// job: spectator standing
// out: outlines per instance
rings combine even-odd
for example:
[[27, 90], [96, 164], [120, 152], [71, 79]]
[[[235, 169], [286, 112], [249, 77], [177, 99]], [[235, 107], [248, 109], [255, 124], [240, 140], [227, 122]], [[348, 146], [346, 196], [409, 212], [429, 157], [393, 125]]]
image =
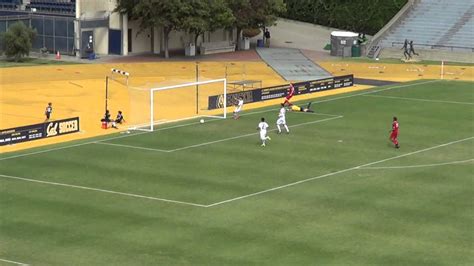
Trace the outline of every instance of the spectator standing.
[[419, 54], [415, 52], [413, 42], [413, 41], [412, 39], [409, 43], [409, 54], [413, 54], [414, 55], [419, 56]]
[[406, 38], [403, 46], [402, 49], [403, 51], [404, 49], [404, 55], [406, 60], [412, 59], [411, 58], [410, 51], [408, 45], [408, 41]]
[[264, 35], [265, 44], [268, 49], [270, 46], [270, 41], [271, 35], [268, 29], [269, 28], [265, 28]]

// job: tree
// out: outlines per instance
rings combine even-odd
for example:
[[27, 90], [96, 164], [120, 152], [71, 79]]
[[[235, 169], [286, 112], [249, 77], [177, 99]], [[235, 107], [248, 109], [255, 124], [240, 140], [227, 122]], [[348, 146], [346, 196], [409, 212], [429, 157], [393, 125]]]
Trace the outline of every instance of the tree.
[[[232, 11], [236, 19], [233, 25], [237, 30], [238, 39], [241, 39], [242, 29], [248, 29], [263, 28], [267, 26], [273, 25], [277, 19], [277, 16], [286, 12], [286, 6], [283, 0], [227, 0], [229, 7]], [[240, 42], [238, 42], [238, 47], [240, 50]]]
[[287, 8], [287, 13], [283, 15], [287, 18], [343, 29], [371, 34], [374, 34], [382, 28], [405, 4], [408, 0], [360, 0], [356, 1], [340, 0], [285, 0]]
[[184, 13], [182, 25], [182, 29], [190, 33], [194, 34], [194, 43], [197, 47], [197, 41], [200, 35], [207, 31], [213, 32], [218, 29], [227, 28], [232, 25], [235, 19], [231, 11], [223, 0], [192, 0], [186, 2], [185, 6], [183, 7]]
[[29, 56], [29, 53], [32, 47], [32, 42], [36, 35], [36, 31], [28, 27], [22, 22], [17, 22], [9, 27], [8, 31], [3, 34], [2, 38], [3, 46], [3, 50], [7, 58], [13, 58], [17, 63], [24, 56]]
[[185, 13], [185, 4], [186, 0], [118, 0], [116, 11], [128, 14], [131, 19], [139, 20], [140, 24], [140, 29], [139, 33], [143, 32], [146, 29], [153, 29], [157, 27], [162, 27], [164, 35], [164, 46], [165, 58], [169, 58], [169, 34], [174, 30], [178, 30], [182, 29], [183, 16]]

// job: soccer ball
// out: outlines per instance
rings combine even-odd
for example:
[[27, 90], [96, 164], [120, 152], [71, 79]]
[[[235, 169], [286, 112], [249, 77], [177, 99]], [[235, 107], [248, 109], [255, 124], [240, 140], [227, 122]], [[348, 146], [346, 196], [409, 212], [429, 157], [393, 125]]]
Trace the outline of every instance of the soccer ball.
[[204, 123], [204, 119], [201, 119], [200, 122], [202, 125]]

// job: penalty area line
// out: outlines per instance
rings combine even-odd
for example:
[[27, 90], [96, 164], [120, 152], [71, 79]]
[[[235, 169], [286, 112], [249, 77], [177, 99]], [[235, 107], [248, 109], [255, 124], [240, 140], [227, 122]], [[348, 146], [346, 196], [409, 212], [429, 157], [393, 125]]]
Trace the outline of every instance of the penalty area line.
[[151, 200], [177, 204], [186, 205], [197, 207], [206, 207], [207, 205], [181, 201], [168, 199], [142, 195], [130, 193], [114, 191], [110, 190], [103, 189], [69, 184], [63, 183], [53, 182], [47, 181], [28, 178], [15, 176], [0, 174], [0, 178], [1, 177], [8, 179], [18, 180], [55, 186], [59, 186], [79, 189], [106, 193], [135, 198]]
[[[193, 145], [186, 146], [174, 149], [168, 150], [149, 148], [138, 146], [119, 144], [103, 142], [95, 142], [95, 144], [107, 145], [135, 149], [151, 151], [158, 152], [170, 153], [190, 149], [210, 145], [214, 144], [233, 140], [247, 137], [257, 135], [257, 132], [253, 132], [251, 133], [245, 134], [227, 138], [197, 144]], [[292, 128], [313, 124], [324, 122], [341, 118], [344, 116], [337, 116], [335, 117], [331, 117], [319, 120], [292, 125], [287, 127]], [[268, 130], [268, 132], [272, 132], [278, 129], [271, 129], [273, 130]]]
[[10, 260], [2, 259], [0, 259], [0, 261], [9, 263], [13, 264], [26, 266], [29, 265], [29, 264], [18, 262]]
[[474, 103], [468, 102], [449, 101], [439, 100], [424, 99], [420, 98], [400, 97], [394, 96], [374, 95], [362, 95], [365, 97], [383, 98], [392, 99], [404, 100], [415, 101], [427, 102], [434, 103], [445, 103], [449, 104], [468, 105], [474, 105]]
[[472, 162], [474, 161], [474, 159], [466, 159], [468, 160], [454, 161], [441, 163], [429, 164], [411, 165], [401, 166], [397, 166], [377, 167], [366, 167], [358, 168], [361, 170], [370, 170], [389, 169], [404, 169], [415, 168], [432, 167], [448, 165], [460, 164]]
[[372, 162], [349, 168], [309, 178], [276, 187], [245, 195], [238, 197], [222, 201], [207, 205], [206, 207], [212, 207], [251, 197], [274, 191], [293, 186], [303, 183], [332, 176], [343, 173], [364, 168], [365, 167], [384, 162], [404, 157], [423, 152], [443, 147], [473, 139], [474, 139], [474, 135], [473, 137], [466, 138], [442, 144], [419, 150], [388, 158]]

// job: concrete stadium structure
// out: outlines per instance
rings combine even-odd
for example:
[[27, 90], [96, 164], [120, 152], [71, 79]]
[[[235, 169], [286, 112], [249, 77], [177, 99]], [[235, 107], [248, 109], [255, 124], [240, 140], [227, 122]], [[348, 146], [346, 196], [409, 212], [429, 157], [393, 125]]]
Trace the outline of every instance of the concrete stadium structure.
[[[46, 40], [38, 39], [33, 46], [34, 50], [44, 47], [53, 52], [58, 51], [83, 57], [92, 52], [99, 55], [122, 55], [146, 53], [159, 54], [163, 52], [164, 37], [162, 28], [157, 27], [140, 31], [139, 21], [129, 19], [128, 16], [114, 11], [117, 5], [117, 0], [106, 0], [102, 1], [92, 0], [0, 0], [0, 32], [6, 31], [10, 25], [17, 21], [22, 21], [41, 32], [44, 29], [57, 27], [59, 32], [62, 27], [69, 29], [66, 36], [57, 36], [54, 31], [46, 35]], [[198, 46], [204, 42], [226, 42], [233, 44], [236, 40], [235, 30], [218, 30], [214, 32], [208, 32], [198, 38]], [[189, 33], [172, 31], [170, 35], [169, 46], [169, 51], [183, 51], [195, 38]], [[60, 45], [50, 39], [58, 37], [73, 38], [73, 43], [65, 45]], [[48, 20], [61, 20], [66, 21], [64, 25], [53, 26], [54, 22]], [[46, 23], [35, 23], [35, 19], [48, 18]], [[74, 26], [72, 31], [72, 22]]]

